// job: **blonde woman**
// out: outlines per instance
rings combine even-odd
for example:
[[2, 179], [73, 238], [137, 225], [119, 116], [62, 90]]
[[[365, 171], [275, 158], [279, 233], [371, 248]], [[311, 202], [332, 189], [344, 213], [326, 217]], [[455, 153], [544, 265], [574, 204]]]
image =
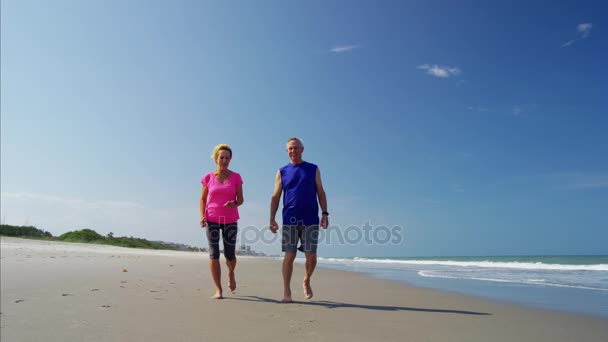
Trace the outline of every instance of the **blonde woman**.
[[237, 222], [239, 218], [238, 207], [244, 203], [241, 175], [228, 169], [232, 156], [232, 150], [227, 144], [220, 144], [214, 148], [212, 157], [217, 166], [215, 170], [204, 175], [201, 181], [202, 185], [202, 193], [200, 201], [200, 224], [206, 231], [209, 247], [210, 257], [209, 266], [216, 290], [215, 294], [212, 298], [223, 299], [223, 292], [221, 284], [221, 276], [219, 240], [221, 235], [224, 247], [224, 254], [228, 270], [228, 287], [233, 293], [236, 289], [235, 268], [237, 262], [235, 252], [237, 232]]

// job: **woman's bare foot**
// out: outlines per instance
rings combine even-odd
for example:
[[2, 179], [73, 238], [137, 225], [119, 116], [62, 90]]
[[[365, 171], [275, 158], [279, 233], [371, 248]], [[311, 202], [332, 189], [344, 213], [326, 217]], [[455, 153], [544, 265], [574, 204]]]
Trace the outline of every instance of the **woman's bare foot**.
[[232, 273], [229, 273], [228, 286], [231, 292], [234, 293], [236, 289], [237, 285], [236, 284], [235, 275], [232, 271]]
[[214, 299], [222, 299], [224, 298], [221, 290], [216, 290], [216, 291], [215, 295], [210, 298]]
[[313, 293], [312, 289], [310, 285], [310, 281], [304, 281], [303, 285], [304, 293], [306, 299], [310, 299], [313, 297]]

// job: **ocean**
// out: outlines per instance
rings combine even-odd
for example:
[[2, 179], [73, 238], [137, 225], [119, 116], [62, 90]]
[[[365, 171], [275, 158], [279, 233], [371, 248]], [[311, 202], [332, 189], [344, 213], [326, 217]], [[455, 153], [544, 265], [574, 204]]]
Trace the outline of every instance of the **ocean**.
[[416, 286], [460, 293], [496, 300], [512, 302], [532, 307], [573, 312], [608, 317], [608, 256], [492, 256], [488, 257], [433, 257], [415, 258], [411, 257], [377, 258], [362, 257], [344, 258], [319, 257], [318, 266], [335, 269], [365, 273], [373, 277], [400, 281]]

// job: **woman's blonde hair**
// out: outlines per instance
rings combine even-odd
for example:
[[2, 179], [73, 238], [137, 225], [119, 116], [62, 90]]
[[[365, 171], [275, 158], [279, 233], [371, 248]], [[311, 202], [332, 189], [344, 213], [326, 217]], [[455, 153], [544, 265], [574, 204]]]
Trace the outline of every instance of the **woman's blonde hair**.
[[230, 159], [232, 159], [232, 151], [229, 145], [225, 144], [220, 144], [215, 147], [211, 156], [214, 161], [216, 161], [218, 156], [219, 156], [220, 151], [225, 150], [229, 152], [230, 154]]

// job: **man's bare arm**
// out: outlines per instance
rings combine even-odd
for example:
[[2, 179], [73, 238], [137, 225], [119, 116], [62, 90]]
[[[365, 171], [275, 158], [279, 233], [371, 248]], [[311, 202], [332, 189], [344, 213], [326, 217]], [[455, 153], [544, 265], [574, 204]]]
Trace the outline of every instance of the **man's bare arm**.
[[[327, 206], [327, 199], [326, 194], [323, 187], [321, 177], [320, 170], [321, 169], [317, 168], [315, 179], [316, 190], [319, 203], [323, 213], [328, 211]], [[322, 228], [327, 228], [329, 223], [328, 215], [322, 215], [321, 224]]]
[[278, 170], [275, 179], [275, 185], [273, 193], [271, 200], [270, 209], [270, 229], [275, 233], [278, 229], [278, 225], [275, 220], [276, 212], [277, 212], [282, 191], [282, 186], [280, 170], [279, 172]]

